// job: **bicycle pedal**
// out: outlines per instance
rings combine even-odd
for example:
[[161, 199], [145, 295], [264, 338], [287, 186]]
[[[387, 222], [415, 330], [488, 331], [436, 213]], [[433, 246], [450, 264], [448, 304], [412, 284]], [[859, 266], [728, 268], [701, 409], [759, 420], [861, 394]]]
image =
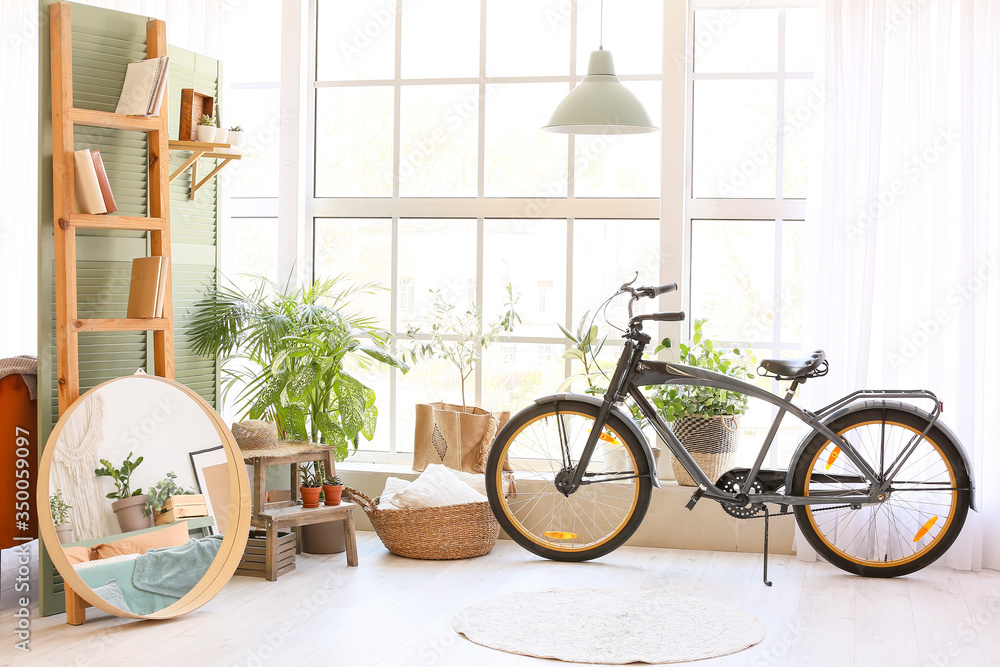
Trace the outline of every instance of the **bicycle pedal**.
[[701, 485], [694, 492], [689, 500], [686, 504], [686, 509], [692, 510], [696, 504], [701, 498], [707, 490], [705, 486]]

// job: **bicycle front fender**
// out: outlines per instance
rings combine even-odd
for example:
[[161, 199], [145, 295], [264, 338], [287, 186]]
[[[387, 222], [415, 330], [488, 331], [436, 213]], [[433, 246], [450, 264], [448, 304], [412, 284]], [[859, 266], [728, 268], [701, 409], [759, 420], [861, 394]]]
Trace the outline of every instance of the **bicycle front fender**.
[[[843, 416], [867, 409], [885, 407], [908, 412], [928, 421], [932, 419], [931, 414], [911, 404], [895, 401], [868, 400], [849, 405], [822, 419], [821, 423], [827, 425]], [[960, 454], [968, 473], [970, 486], [970, 508], [977, 512], [974, 474], [970, 459], [965, 449], [953, 431], [939, 419], [934, 426], [942, 432], [952, 443]], [[788, 470], [786, 474], [786, 490], [791, 488], [792, 478], [796, 465], [804, 450], [816, 433], [814, 431], [807, 434], [801, 441], [791, 458]]]
[[[616, 405], [612, 405], [611, 413], [620, 419], [629, 431], [642, 446], [653, 486], [657, 488], [662, 488], [658, 478], [657, 470], [652, 449], [647, 439], [630, 415]], [[590, 404], [599, 408], [603, 403], [603, 399], [587, 394], [563, 393], [534, 399], [536, 404], [546, 404], [564, 401], [578, 401]]]

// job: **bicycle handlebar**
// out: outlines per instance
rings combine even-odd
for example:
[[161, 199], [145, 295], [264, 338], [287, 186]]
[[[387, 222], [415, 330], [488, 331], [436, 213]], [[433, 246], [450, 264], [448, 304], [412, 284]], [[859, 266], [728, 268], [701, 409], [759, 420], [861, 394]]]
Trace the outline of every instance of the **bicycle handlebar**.
[[685, 318], [685, 313], [682, 311], [678, 311], [674, 312], [666, 312], [638, 315], [631, 318], [630, 322], [635, 323], [645, 321], [670, 322], [683, 321]]
[[637, 296], [653, 298], [665, 293], [672, 292], [677, 290], [677, 283], [670, 283], [654, 287], [644, 287], [636, 288], [635, 292]]

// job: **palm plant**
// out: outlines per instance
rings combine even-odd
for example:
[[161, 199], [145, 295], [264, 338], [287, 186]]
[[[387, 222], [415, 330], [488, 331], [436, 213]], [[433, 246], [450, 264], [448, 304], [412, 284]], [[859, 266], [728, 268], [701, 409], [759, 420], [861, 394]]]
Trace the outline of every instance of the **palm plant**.
[[255, 289], [245, 292], [235, 285], [217, 286], [196, 305], [191, 338], [197, 354], [217, 355], [223, 359], [223, 384], [225, 395], [240, 386], [236, 402], [245, 418], [274, 420], [281, 438], [303, 440], [334, 447], [336, 460], [346, 459], [351, 444], [356, 451], [360, 436], [372, 440], [377, 419], [375, 392], [352, 374], [347, 368], [369, 369], [378, 362], [407, 371], [409, 366], [390, 352], [390, 333], [378, 327], [374, 318], [350, 311], [353, 298], [376, 290], [372, 283], [342, 287], [343, 275], [301, 287], [282, 286], [261, 277]]

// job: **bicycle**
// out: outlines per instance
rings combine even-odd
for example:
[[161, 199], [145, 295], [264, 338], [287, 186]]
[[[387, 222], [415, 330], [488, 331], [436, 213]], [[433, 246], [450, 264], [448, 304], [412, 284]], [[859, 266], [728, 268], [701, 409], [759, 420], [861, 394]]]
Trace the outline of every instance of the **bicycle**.
[[[799, 359], [764, 359], [759, 366], [765, 376], [792, 383], [783, 397], [729, 376], [691, 366], [642, 358], [651, 337], [641, 329], [644, 322], [683, 321], [683, 311], [633, 315], [633, 305], [639, 298], [653, 298], [676, 289], [676, 284], [633, 288], [634, 278], [611, 297], [630, 294], [625, 345], [604, 397], [563, 393], [540, 398], [516, 414], [498, 433], [488, 455], [486, 470], [487, 496], [497, 520], [511, 538], [527, 550], [548, 559], [579, 562], [603, 556], [617, 549], [635, 532], [645, 516], [654, 486], [660, 488], [652, 450], [641, 430], [620, 404], [629, 398], [698, 485], [686, 506], [690, 511], [702, 497], [719, 502], [728, 514], [743, 519], [762, 517], [765, 521], [763, 578], [767, 586], [767, 522], [771, 513], [768, 504], [780, 506], [780, 516], [792, 512], [804, 537], [827, 561], [848, 572], [871, 577], [894, 577], [917, 571], [939, 558], [956, 539], [974, 502], [974, 482], [967, 454], [952, 431], [939, 421], [943, 404], [928, 390], [859, 390], [813, 412], [791, 403], [797, 387], [807, 380], [825, 375], [829, 367], [822, 349]], [[675, 384], [701, 385], [738, 392], [777, 406], [777, 412], [751, 468], [731, 469], [715, 481], [709, 479], [642, 392], [641, 387]], [[762, 468], [785, 414], [790, 414], [812, 428], [792, 455], [787, 471]], [[899, 399], [931, 401], [930, 413]]]

